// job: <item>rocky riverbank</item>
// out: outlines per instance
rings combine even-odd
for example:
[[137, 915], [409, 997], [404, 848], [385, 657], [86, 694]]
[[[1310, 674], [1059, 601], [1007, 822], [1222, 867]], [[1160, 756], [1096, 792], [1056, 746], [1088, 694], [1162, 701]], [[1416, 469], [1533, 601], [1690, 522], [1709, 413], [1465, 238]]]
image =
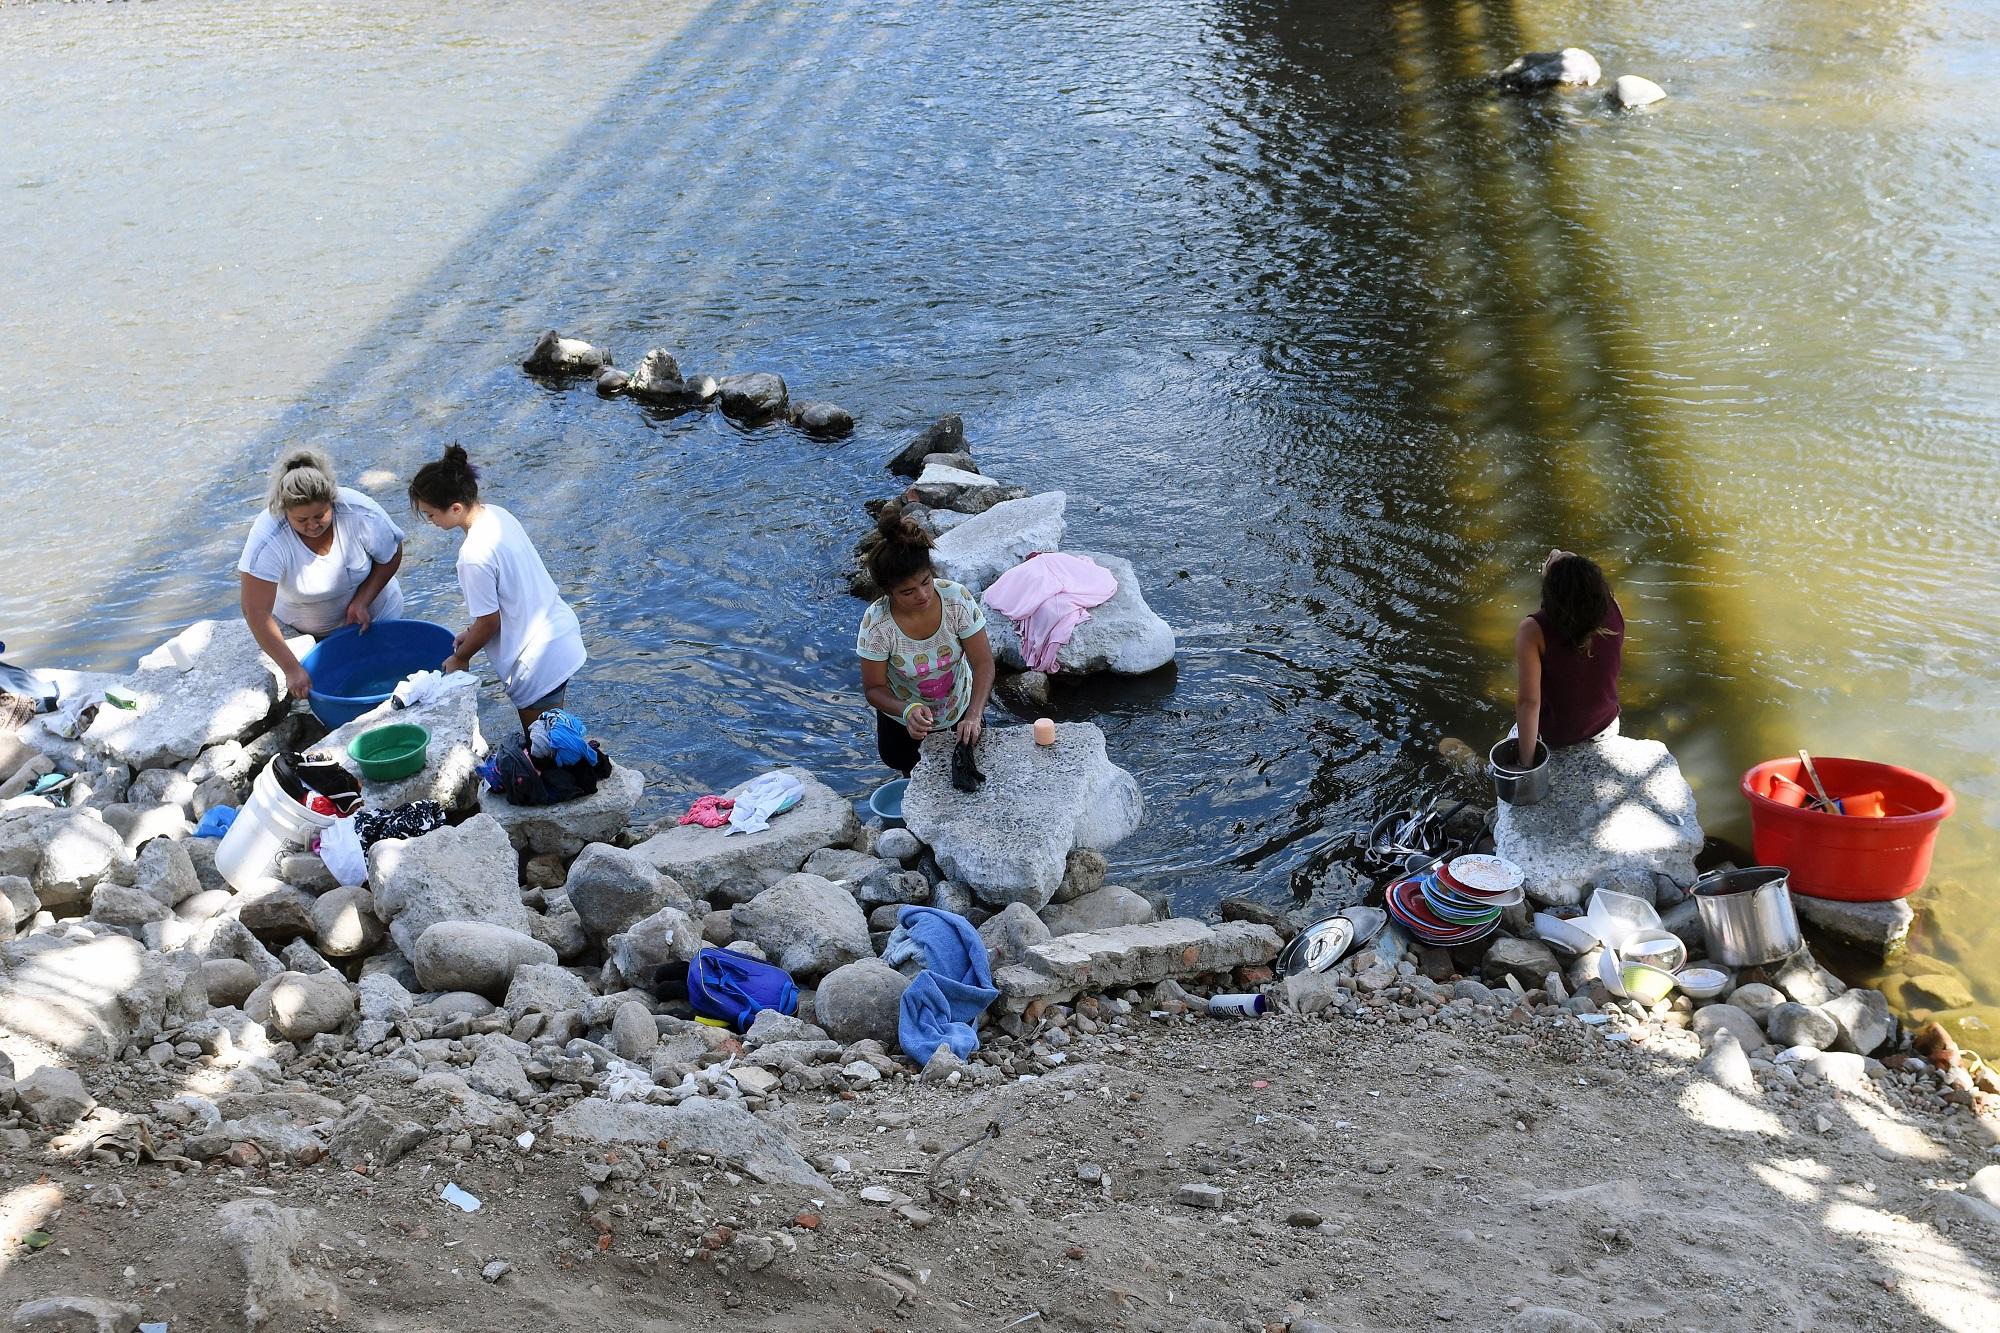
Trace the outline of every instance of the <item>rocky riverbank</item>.
[[[1752, 1325], [1970, 1327], [1991, 1323], [2000, 1213], [1992, 1075], [1936, 1028], [1905, 1036], [1878, 993], [1847, 989], [1804, 954], [1709, 1001], [1640, 1005], [1605, 992], [1591, 956], [1561, 960], [1510, 910], [1502, 935], [1469, 948], [1421, 948], [1392, 925], [1327, 972], [1277, 977], [1283, 943], [1340, 896], [1289, 913], [1239, 900], [1202, 922], [1116, 884], [1114, 849], [1143, 819], [1143, 794], [1090, 723], [1063, 723], [1043, 746], [1023, 727], [991, 727], [977, 751], [985, 786], [957, 791], [946, 736], [927, 743], [895, 828], [858, 818], [858, 799], [791, 768], [801, 799], [757, 833], [635, 819], [646, 779], [620, 762], [592, 795], [554, 807], [513, 807], [476, 780], [488, 748], [469, 681], [393, 715], [386, 705], [329, 735], [292, 707], [241, 623], [194, 624], [122, 677], [56, 672], [64, 691], [117, 695], [68, 736], [38, 717], [0, 755], [0, 1265], [22, 1329], [423, 1327], [534, 1316], [552, 1329], [675, 1328], [699, 1316], [770, 1327], [1383, 1328], [1445, 1322], [1524, 1330]], [[1607, 883], [1645, 899], [1700, 953], [1687, 884], [1701, 840], [1688, 793], [1661, 748], [1632, 740], [1583, 759], [1558, 807], [1495, 828], [1543, 906], [1567, 912]], [[355, 773], [368, 808], [441, 811], [371, 845], [354, 883], [299, 846], [245, 868], [195, 829], [213, 810], [245, 806], [273, 758], [315, 745]], [[948, 417], [890, 461], [926, 504], [943, 571], [975, 588], [1062, 538], [1062, 500], [987, 480]], [[976, 925], [997, 992], [970, 1054], [904, 1059], [898, 1018], [915, 967], [883, 958], [909, 906], [945, 908]], [[656, 978], [710, 945], [781, 964], [802, 987], [797, 1016], [767, 1012], [742, 1033], [703, 1023]], [[1100, 557], [1120, 583], [1064, 671], [1146, 670], [1172, 658], [1174, 632], [1147, 609], [1128, 563]], [[344, 743], [393, 717], [431, 733], [425, 767], [391, 783], [360, 775]], [[1212, 1019], [1204, 996], [1263, 992], [1269, 1017]], [[1557, 817], [1601, 806], [1619, 836], [1585, 841]], [[1017, 704], [1046, 699], [1050, 681], [1020, 672], [1005, 687]]]

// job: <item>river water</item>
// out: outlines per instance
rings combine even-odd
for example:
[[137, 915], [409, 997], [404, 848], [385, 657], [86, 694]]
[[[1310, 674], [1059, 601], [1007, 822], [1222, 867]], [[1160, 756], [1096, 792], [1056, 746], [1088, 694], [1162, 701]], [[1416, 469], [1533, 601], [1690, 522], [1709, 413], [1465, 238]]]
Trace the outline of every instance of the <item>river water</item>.
[[[843, 567], [888, 454], [939, 412], [958, 411], [988, 472], [1070, 496], [1070, 545], [1127, 554], [1182, 640], [1176, 670], [1070, 695], [1065, 712], [1097, 719], [1149, 795], [1147, 828], [1116, 854], [1118, 878], [1195, 910], [1232, 891], [1283, 901], [1315, 884], [1374, 814], [1442, 780], [1440, 737], [1487, 741], [1507, 725], [1511, 635], [1550, 544], [1596, 552], [1613, 571], [1630, 618], [1625, 729], [1673, 744], [1714, 833], [1745, 837], [1737, 773], [1801, 745], [1921, 766], [1958, 791], [1914, 948], [1969, 975], [1986, 1021], [2000, 1029], [2000, 929], [1994, 923], [2000, 736], [2000, 413], [1997, 58], [1981, 3], [1270, 3], [771, 2], [369, 7], [161, 2], [0, 9], [0, 337], [11, 350], [0, 383], [0, 634], [25, 661], [118, 667], [192, 617], [231, 612], [234, 556], [280, 444], [325, 442], [348, 473], [408, 471], [456, 439], [531, 531], [583, 617], [594, 661], [572, 702], [651, 777], [660, 809], [791, 760], [859, 794], [879, 778], [855, 681]], [[549, 324], [611, 346], [624, 366], [661, 344], [695, 370], [771, 369], [862, 418], [855, 438], [832, 446], [536, 384], [514, 364]], [[1649, 115], [1612, 115], [1595, 93], [1505, 101], [1479, 81], [1518, 51], [1569, 43], [1670, 91]], [[406, 580], [419, 611], [459, 618], [448, 540], [413, 526]]]

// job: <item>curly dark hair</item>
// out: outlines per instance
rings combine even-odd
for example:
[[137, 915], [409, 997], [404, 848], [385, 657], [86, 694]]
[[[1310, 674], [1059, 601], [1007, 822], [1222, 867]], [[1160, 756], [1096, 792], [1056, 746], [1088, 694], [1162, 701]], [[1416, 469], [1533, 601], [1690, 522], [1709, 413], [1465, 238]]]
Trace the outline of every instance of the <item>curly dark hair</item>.
[[1574, 652], [1588, 653], [1591, 639], [1602, 630], [1612, 604], [1611, 590], [1602, 569], [1590, 558], [1566, 552], [1549, 564], [1542, 577], [1541, 605], [1557, 640]]
[[906, 513], [902, 502], [893, 502], [883, 508], [878, 517], [875, 531], [867, 536], [862, 556], [868, 574], [884, 595], [911, 578], [932, 569], [932, 538]]

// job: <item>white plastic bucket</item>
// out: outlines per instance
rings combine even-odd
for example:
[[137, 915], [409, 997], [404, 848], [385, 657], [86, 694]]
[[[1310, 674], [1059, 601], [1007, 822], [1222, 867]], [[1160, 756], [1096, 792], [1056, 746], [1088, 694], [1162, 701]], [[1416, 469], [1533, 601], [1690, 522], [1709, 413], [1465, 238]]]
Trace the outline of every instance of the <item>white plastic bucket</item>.
[[268, 764], [253, 782], [252, 793], [225, 834], [215, 854], [216, 871], [233, 887], [245, 891], [272, 873], [275, 859], [286, 851], [308, 847], [313, 832], [332, 826], [335, 817], [317, 814], [291, 798], [279, 786]]

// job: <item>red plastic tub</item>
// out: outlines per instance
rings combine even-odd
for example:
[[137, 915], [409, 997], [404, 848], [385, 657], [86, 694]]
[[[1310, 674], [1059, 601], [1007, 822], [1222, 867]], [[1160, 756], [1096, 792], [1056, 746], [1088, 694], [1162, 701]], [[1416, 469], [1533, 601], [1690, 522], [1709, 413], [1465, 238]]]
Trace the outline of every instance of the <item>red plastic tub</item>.
[[1771, 797], [1775, 779], [1811, 786], [1797, 757], [1761, 763], [1746, 772], [1740, 786], [1750, 804], [1754, 853], [1758, 863], [1789, 869], [1791, 890], [1808, 896], [1849, 901], [1886, 901], [1907, 897], [1920, 889], [1928, 875], [1939, 825], [1954, 810], [1955, 798], [1944, 784], [1912, 769], [1855, 759], [1814, 757], [1814, 765], [1833, 798], [1880, 792], [1885, 815], [1875, 819], [1794, 807]]

